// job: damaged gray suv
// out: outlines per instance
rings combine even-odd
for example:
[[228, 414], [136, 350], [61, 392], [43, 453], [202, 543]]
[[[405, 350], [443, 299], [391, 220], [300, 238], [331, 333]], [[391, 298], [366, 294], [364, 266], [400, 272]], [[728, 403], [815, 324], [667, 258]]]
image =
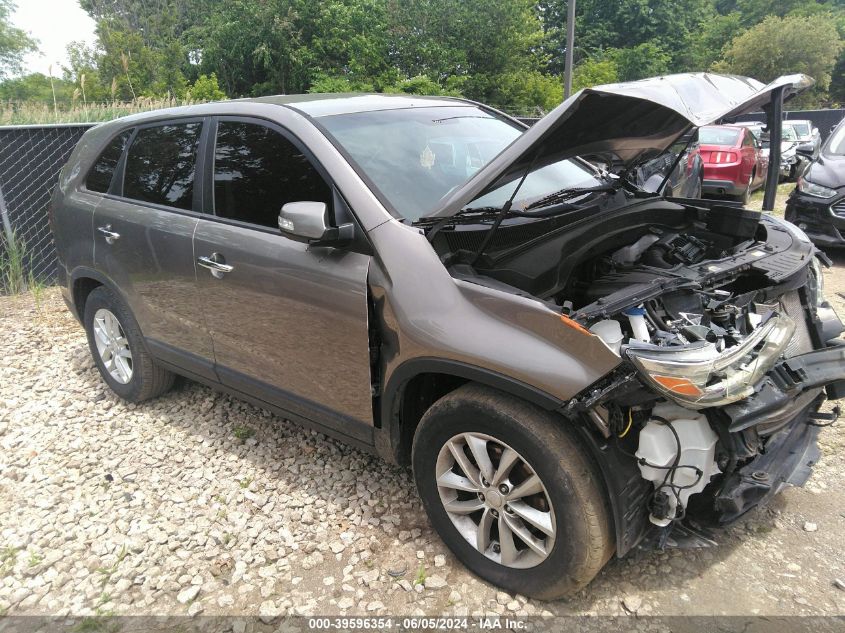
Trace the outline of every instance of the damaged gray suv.
[[177, 374], [212, 386], [412, 469], [422, 503], [441, 538], [470, 570], [500, 587], [549, 600], [584, 587], [613, 555], [623, 556], [641, 542], [665, 546], [701, 541], [789, 485], [802, 485], [818, 455], [817, 433], [837, 415], [820, 405], [845, 395], [845, 350], [842, 325], [823, 296], [821, 268], [829, 263], [800, 230], [785, 221], [715, 201], [670, 198], [638, 188], [631, 177], [638, 165], [661, 154], [694, 128], [766, 106], [778, 90], [792, 97], [813, 83], [799, 74], [765, 85], [745, 78], [696, 73], [582, 90], [531, 128], [483, 105], [458, 99], [379, 95], [303, 95], [231, 101], [144, 113], [100, 125], [86, 133], [62, 172], [50, 211], [65, 301], [84, 326], [101, 378], [121, 397], [135, 403], [165, 393]]

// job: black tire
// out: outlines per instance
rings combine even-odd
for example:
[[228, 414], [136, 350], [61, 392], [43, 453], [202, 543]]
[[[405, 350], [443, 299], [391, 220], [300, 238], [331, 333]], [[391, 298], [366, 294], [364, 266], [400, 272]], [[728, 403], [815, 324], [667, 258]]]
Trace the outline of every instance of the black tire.
[[[112, 291], [101, 285], [92, 291], [85, 302], [83, 322], [92, 356], [103, 379], [113, 392], [125, 400], [136, 403], [156, 397], [168, 391], [174, 384], [174, 374], [158, 366], [148, 352], [136, 320], [124, 303]], [[107, 309], [116, 317], [125, 336], [132, 356], [132, 375], [128, 382], [123, 384], [114, 379], [106, 368], [95, 342], [94, 326], [94, 317], [99, 309]]]
[[748, 184], [744, 192], [736, 198], [745, 206], [750, 202], [752, 194], [752, 188], [755, 175], [753, 170], [748, 183]]
[[[550, 600], [569, 595], [586, 586], [596, 575], [613, 554], [614, 540], [606, 496], [596, 467], [585, 450], [564, 427], [562, 418], [526, 402], [481, 385], [470, 383], [438, 400], [424, 415], [416, 431], [412, 449], [412, 462], [417, 489], [432, 524], [446, 544], [463, 564], [481, 578], [507, 590], [536, 598]], [[460, 534], [445, 510], [438, 491], [435, 470], [438, 453], [450, 439], [462, 432], [482, 433], [502, 441], [522, 455], [542, 481], [549, 495], [556, 519], [557, 535], [547, 558], [535, 566], [523, 569], [504, 566], [481, 553]]]

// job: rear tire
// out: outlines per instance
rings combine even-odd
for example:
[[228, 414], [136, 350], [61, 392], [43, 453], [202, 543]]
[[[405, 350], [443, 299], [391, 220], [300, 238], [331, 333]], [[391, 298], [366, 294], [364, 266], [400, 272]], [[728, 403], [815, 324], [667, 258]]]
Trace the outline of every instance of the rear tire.
[[103, 379], [112, 391], [125, 400], [136, 403], [159, 396], [169, 390], [173, 385], [175, 375], [157, 365], [146, 349], [140, 329], [134, 317], [122, 301], [112, 291], [101, 285], [90, 293], [85, 303], [83, 322], [92, 356]]
[[[482, 578], [509, 591], [541, 599], [553, 599], [572, 594], [590, 583], [614, 552], [614, 541], [606, 496], [596, 468], [584, 449], [564, 427], [565, 420], [533, 405], [484, 386], [470, 383], [441, 398], [425, 413], [417, 429], [412, 448], [412, 465], [419, 494], [432, 524], [446, 544], [465, 566]], [[535, 474], [541, 483], [536, 494], [519, 496], [533, 480]], [[489, 463], [479, 469], [477, 455], [483, 460], [486, 453]], [[505, 477], [501, 475], [509, 461], [515, 462]], [[468, 515], [474, 501], [482, 508]], [[481, 481], [482, 491], [477, 490], [472, 480]], [[534, 546], [519, 537], [526, 533]], [[493, 476], [488, 480], [482, 475], [485, 470]], [[516, 557], [510, 544], [516, 544]], [[461, 463], [461, 455], [470, 461]]]
[[752, 171], [751, 175], [748, 182], [747, 186], [744, 192], [736, 198], [744, 205], [749, 204], [752, 194], [752, 189], [755, 173]]

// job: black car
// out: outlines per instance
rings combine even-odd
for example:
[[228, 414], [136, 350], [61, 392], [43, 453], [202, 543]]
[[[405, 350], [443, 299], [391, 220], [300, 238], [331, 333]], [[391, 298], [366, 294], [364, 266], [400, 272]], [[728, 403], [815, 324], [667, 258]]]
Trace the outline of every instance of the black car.
[[823, 146], [817, 159], [813, 161], [798, 181], [796, 189], [791, 193], [786, 206], [786, 219], [799, 226], [816, 245], [830, 247], [845, 247], [845, 119], [835, 129]]

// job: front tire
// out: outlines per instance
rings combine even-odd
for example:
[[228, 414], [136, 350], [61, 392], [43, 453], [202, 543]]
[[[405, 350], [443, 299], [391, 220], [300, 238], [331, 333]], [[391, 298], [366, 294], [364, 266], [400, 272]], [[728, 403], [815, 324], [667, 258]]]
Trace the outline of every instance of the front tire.
[[90, 350], [101, 376], [113, 392], [125, 400], [136, 403], [159, 396], [171, 388], [175, 378], [173, 374], [157, 365], [147, 351], [138, 324], [125, 304], [111, 291], [103, 286], [92, 290], [85, 303], [83, 323], [86, 331]]
[[596, 469], [583, 448], [564, 427], [564, 420], [533, 405], [472, 382], [441, 398], [425, 413], [417, 429], [412, 447], [412, 463], [418, 491], [434, 528], [460, 561], [479, 577], [510, 591], [541, 599], [554, 599], [571, 594], [588, 584], [612, 555], [614, 542], [606, 497]]

